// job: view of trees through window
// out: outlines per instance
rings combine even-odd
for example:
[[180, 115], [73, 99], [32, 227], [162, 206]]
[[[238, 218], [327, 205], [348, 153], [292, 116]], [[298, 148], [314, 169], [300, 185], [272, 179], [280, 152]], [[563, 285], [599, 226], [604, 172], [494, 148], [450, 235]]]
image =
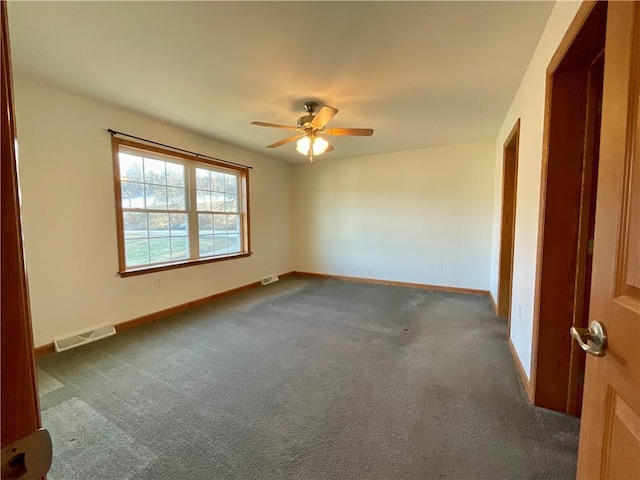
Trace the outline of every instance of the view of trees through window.
[[119, 163], [125, 259], [126, 267], [165, 263], [241, 252], [241, 222], [239, 206], [239, 175], [233, 171], [229, 172], [191, 162], [170, 161], [163, 157], [153, 158], [128, 150], [119, 152], [118, 159]]
[[238, 193], [237, 176], [200, 168], [196, 168], [196, 187], [199, 233], [199, 247], [201, 256], [239, 252], [240, 248], [240, 239], [238, 205]]

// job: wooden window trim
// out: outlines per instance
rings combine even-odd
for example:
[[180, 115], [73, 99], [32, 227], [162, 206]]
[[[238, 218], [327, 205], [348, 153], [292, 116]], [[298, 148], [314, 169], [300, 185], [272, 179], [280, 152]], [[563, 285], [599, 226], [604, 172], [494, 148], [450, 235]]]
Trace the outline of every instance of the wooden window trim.
[[127, 277], [136, 276], [149, 273], [153, 273], [192, 266], [218, 262], [239, 258], [245, 258], [251, 256], [253, 252], [248, 252], [244, 253], [238, 253], [221, 256], [188, 260], [175, 261], [175, 262], [163, 264], [157, 264], [146, 266], [136, 267], [132, 267], [126, 270], [118, 272], [121, 277]]
[[[193, 266], [248, 257], [252, 255], [250, 239], [249, 184], [248, 168], [241, 167], [184, 153], [119, 138], [113, 136], [112, 141], [112, 150], [114, 173], [114, 187], [116, 207], [116, 226], [118, 241], [118, 273], [122, 278]], [[219, 255], [214, 257], [206, 257], [190, 259], [130, 267], [126, 266], [121, 182], [120, 177], [119, 156], [120, 146], [127, 147], [197, 164], [218, 167], [235, 172], [239, 175], [240, 189], [238, 201], [241, 226], [241, 251], [236, 253]]]

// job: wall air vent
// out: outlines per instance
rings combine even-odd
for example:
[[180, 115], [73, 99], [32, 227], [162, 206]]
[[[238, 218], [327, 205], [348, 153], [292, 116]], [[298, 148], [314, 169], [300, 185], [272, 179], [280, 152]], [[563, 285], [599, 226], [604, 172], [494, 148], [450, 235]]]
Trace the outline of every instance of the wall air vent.
[[267, 285], [271, 283], [273, 283], [279, 280], [279, 277], [276, 275], [271, 275], [269, 276], [263, 277], [261, 280], [261, 284], [263, 285]]
[[116, 333], [115, 327], [112, 325], [101, 325], [90, 330], [79, 332], [55, 339], [54, 340], [54, 345], [56, 352], [60, 352], [66, 350], [110, 336]]

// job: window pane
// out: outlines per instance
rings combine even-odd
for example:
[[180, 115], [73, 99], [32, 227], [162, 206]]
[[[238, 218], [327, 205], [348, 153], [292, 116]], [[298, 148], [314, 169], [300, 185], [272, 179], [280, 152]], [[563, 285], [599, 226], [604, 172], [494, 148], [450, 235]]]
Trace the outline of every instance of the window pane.
[[120, 260], [128, 267], [136, 267], [195, 259], [241, 252], [246, 219], [242, 213], [242, 174], [233, 168], [225, 168], [172, 157], [170, 152], [163, 153], [148, 151], [141, 146], [140, 152], [121, 146], [124, 151], [117, 153], [121, 196], [119, 205], [124, 226], [120, 243], [125, 258]]
[[188, 236], [188, 220], [186, 214], [176, 214], [172, 213], [170, 216], [170, 233], [172, 237], [181, 236]]
[[167, 236], [167, 238], [149, 238], [149, 246], [150, 262], [154, 263], [170, 261], [171, 259], [170, 246], [170, 240]]
[[198, 190], [196, 191], [197, 199], [197, 211], [211, 211], [210, 195], [209, 191]]
[[224, 201], [225, 197], [224, 194], [220, 193], [212, 193], [212, 211], [219, 212], [223, 212], [224, 210]]
[[215, 236], [214, 239], [214, 248], [215, 254], [218, 254], [227, 253], [227, 239], [226, 235], [224, 236]]
[[210, 256], [214, 254], [214, 244], [212, 235], [201, 235], [199, 239], [200, 256]]
[[235, 253], [240, 251], [240, 239], [239, 235], [229, 235], [227, 238], [227, 247], [228, 253]]
[[144, 160], [144, 169], [145, 183], [148, 183], [162, 185], [166, 185], [165, 163], [167, 162], [146, 158]]
[[186, 210], [186, 206], [185, 189], [178, 187], [167, 187], [168, 209], [173, 210]]
[[209, 214], [198, 214], [199, 225], [199, 229], [200, 235], [213, 235], [213, 215]]
[[209, 171], [201, 168], [196, 168], [196, 188], [203, 190], [211, 190], [211, 187]]
[[238, 211], [237, 200], [237, 196], [235, 195], [225, 195], [225, 211], [230, 212], [236, 212]]
[[173, 260], [184, 259], [188, 258], [189, 254], [188, 249], [188, 237], [171, 237], [171, 259]]
[[149, 263], [149, 248], [147, 239], [127, 239], [125, 242], [125, 260], [127, 266], [135, 266]]
[[225, 190], [228, 194], [229, 193], [237, 194], [237, 177], [234, 175], [227, 174], [223, 177], [225, 177]]
[[239, 216], [237, 215], [227, 215], [228, 231], [231, 233], [239, 233]]
[[125, 212], [123, 217], [125, 239], [134, 238], [148, 237], [147, 214], [144, 213]]
[[224, 176], [225, 178], [225, 174], [218, 172], [211, 172], [212, 181], [212, 185], [211, 190], [219, 192], [224, 192], [225, 181]]
[[141, 157], [119, 152], [119, 159], [120, 177], [122, 181], [143, 182], [143, 165]]
[[226, 235], [227, 231], [227, 220], [226, 215], [221, 215], [217, 214], [213, 216], [213, 223], [214, 233], [218, 234], [222, 233]]
[[135, 183], [123, 181], [121, 184], [122, 206], [124, 208], [144, 208], [144, 185], [141, 183]]
[[151, 209], [160, 209], [167, 210], [167, 201], [166, 197], [167, 193], [167, 187], [161, 186], [149, 185], [145, 185], [146, 208]]
[[185, 168], [183, 165], [166, 162], [166, 182], [168, 186], [184, 187], [185, 183]]
[[169, 213], [148, 213], [149, 235], [151, 237], [159, 237], [157, 236], [165, 237], [169, 236]]

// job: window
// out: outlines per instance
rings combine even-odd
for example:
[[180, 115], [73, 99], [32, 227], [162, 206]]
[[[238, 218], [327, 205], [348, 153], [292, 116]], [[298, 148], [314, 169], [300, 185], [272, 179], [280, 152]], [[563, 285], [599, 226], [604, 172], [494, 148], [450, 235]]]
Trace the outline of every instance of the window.
[[247, 169], [121, 139], [113, 137], [113, 142], [119, 251], [119, 274], [126, 276], [246, 256], [250, 255], [248, 228], [248, 173]]

